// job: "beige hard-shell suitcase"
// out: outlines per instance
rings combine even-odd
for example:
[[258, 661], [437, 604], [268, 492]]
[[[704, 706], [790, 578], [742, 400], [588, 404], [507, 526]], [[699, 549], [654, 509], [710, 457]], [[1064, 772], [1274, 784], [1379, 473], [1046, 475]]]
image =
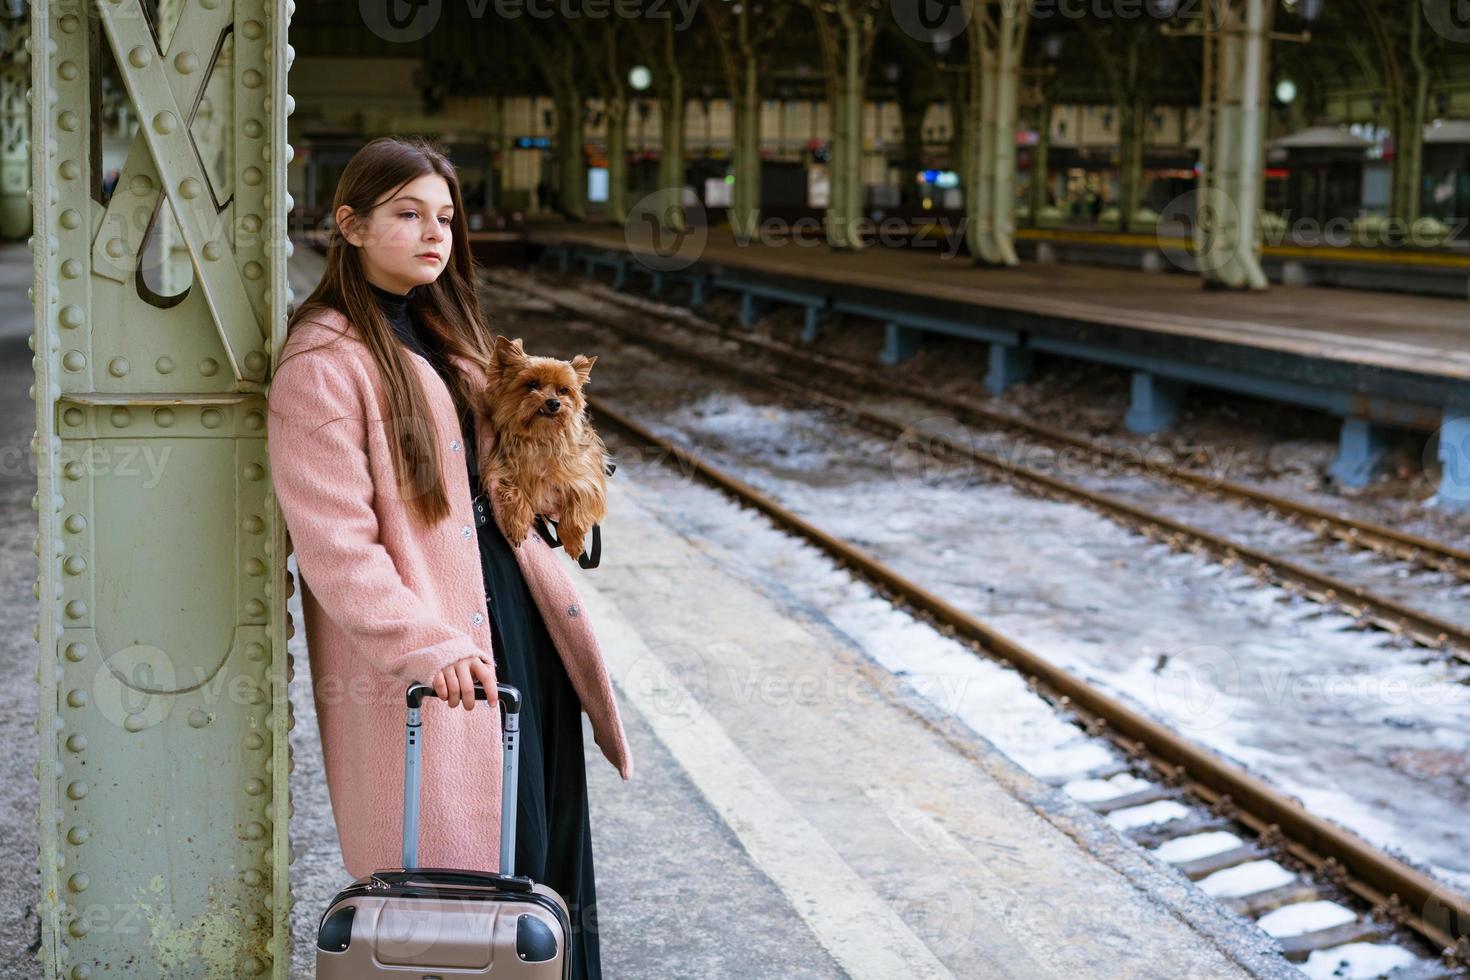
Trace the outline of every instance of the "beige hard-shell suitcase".
[[[399, 980], [449, 980], [456, 977], [493, 977], [497, 980], [568, 980], [571, 975], [568, 910], [562, 898], [549, 887], [513, 874], [520, 695], [513, 686], [498, 684], [498, 700], [504, 712], [504, 768], [500, 874], [471, 870], [416, 867], [418, 835], [420, 708], [423, 698], [436, 696], [429, 686], [415, 683], [408, 688], [405, 768], [403, 868], [381, 870], [353, 882], [335, 896], [319, 922], [315, 971], [319, 980], [361, 980], [373, 977], [393, 977]], [[475, 683], [476, 698], [487, 699], [481, 684]]]

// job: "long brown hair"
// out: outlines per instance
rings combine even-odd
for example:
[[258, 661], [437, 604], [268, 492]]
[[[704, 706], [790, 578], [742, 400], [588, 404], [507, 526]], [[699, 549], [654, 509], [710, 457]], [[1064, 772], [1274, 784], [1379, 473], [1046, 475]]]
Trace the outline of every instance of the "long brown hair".
[[[414, 288], [411, 304], [429, 337], [431, 351], [448, 370], [442, 371], [462, 421], [477, 399], [464, 376], [446, 358], [452, 353], [487, 365], [490, 351], [489, 332], [476, 295], [477, 265], [469, 246], [469, 230], [455, 168], [438, 148], [425, 140], [381, 137], [365, 145], [349, 160], [336, 189], [331, 214], [346, 204], [359, 220], [366, 220], [378, 199], [391, 195], [419, 176], [437, 174], [446, 180], [453, 204], [451, 254], [435, 282]], [[288, 320], [288, 333], [298, 322], [314, 320], [325, 308], [344, 313], [370, 354], [380, 375], [391, 421], [389, 445], [400, 492], [422, 524], [433, 525], [451, 513], [447, 492], [439, 478], [440, 456], [427, 397], [410, 361], [411, 355], [399, 343], [368, 284], [358, 248], [347, 241], [334, 221], [329, 236], [324, 273], [319, 283]]]

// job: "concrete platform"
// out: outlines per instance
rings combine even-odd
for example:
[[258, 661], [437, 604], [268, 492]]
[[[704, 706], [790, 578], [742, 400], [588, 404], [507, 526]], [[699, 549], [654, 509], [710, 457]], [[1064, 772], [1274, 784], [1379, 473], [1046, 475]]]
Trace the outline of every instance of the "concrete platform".
[[916, 355], [928, 334], [973, 340], [989, 391], [997, 395], [1028, 377], [1035, 353], [1105, 364], [1132, 372], [1132, 403], [1124, 424], [1134, 433], [1155, 433], [1172, 425], [1190, 387], [1212, 388], [1328, 413], [1342, 418], [1339, 451], [1329, 475], [1344, 486], [1365, 486], [1383, 456], [1389, 427], [1436, 433], [1441, 475], [1437, 503], [1456, 508], [1470, 507], [1470, 478], [1463, 461], [1470, 434], [1470, 331], [1465, 300], [1285, 284], [1260, 293], [1205, 289], [1196, 277], [1120, 269], [1026, 263], [1011, 269], [980, 267], [961, 254], [958, 233], [913, 247], [870, 247], [858, 253], [836, 252], [822, 243], [819, 226], [741, 244], [723, 227], [652, 239], [645, 227], [546, 223], [529, 226], [540, 256], [556, 256], [564, 272], [581, 265], [590, 277], [609, 267], [615, 289], [645, 277], [657, 295], [672, 281], [687, 281], [692, 307], [719, 290], [740, 296], [740, 323], [748, 328], [769, 304], [790, 304], [804, 309], [803, 342], [819, 345], [830, 313], [869, 319], [883, 325], [882, 364], [893, 365]]
[[654, 492], [620, 476], [613, 484], [604, 565], [579, 577], [617, 684], [636, 757], [635, 779], [624, 784], [596, 755], [587, 731], [604, 966], [609, 977], [1184, 977], [1299, 976], [1255, 927], [1216, 906], [1179, 876], [1064, 795], [1024, 773], [979, 736], [942, 716], [824, 623], [804, 621], [660, 519]]

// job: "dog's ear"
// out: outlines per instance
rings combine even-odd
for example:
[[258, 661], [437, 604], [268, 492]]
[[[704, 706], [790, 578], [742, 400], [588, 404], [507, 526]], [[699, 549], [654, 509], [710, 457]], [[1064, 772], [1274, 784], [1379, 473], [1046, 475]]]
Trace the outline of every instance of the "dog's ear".
[[501, 335], [496, 335], [491, 357], [491, 363], [493, 367], [500, 368], [516, 365], [526, 359], [519, 337], [514, 342]]
[[587, 384], [592, 367], [597, 359], [595, 355], [590, 358], [584, 355], [578, 354], [570, 362], [578, 376], [580, 383]]

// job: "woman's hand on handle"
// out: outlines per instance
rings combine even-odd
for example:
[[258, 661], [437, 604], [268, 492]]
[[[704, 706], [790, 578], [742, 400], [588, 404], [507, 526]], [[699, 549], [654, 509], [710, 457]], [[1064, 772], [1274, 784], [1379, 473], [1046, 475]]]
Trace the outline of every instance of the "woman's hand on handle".
[[450, 708], [462, 706], [467, 710], [473, 710], [477, 700], [474, 693], [474, 682], [478, 680], [487, 695], [486, 704], [493, 709], [497, 702], [497, 683], [493, 663], [483, 654], [460, 659], [436, 672], [431, 682], [437, 696], [448, 701]]

